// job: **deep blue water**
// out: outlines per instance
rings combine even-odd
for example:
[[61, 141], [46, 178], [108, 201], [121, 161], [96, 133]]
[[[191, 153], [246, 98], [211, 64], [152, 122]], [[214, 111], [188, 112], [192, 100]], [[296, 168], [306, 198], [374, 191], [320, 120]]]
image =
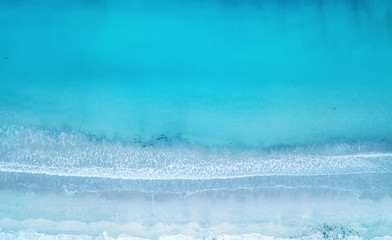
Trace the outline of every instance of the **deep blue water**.
[[392, 63], [392, 3], [388, 0], [339, 0], [182, 1], [94, 0], [50, 1], [0, 0], [0, 239], [101, 239], [138, 237], [156, 239], [215, 239], [265, 239], [269, 237], [311, 239], [389, 239], [392, 235]]

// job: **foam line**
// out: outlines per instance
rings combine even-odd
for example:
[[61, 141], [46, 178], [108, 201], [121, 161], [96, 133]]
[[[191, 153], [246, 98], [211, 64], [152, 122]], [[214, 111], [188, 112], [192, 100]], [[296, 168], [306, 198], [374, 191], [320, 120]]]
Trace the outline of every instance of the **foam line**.
[[167, 180], [172, 179], [218, 179], [265, 176], [311, 176], [380, 173], [392, 173], [392, 156], [390, 143], [366, 143], [340, 144], [312, 146], [284, 147], [271, 149], [217, 147], [213, 148], [183, 143], [168, 144], [159, 142], [154, 146], [144, 147], [136, 143], [127, 143], [97, 139], [78, 133], [52, 132], [21, 128], [8, 128], [0, 132], [0, 171], [7, 172], [53, 175], [57, 176], [92, 177], [123, 179]]

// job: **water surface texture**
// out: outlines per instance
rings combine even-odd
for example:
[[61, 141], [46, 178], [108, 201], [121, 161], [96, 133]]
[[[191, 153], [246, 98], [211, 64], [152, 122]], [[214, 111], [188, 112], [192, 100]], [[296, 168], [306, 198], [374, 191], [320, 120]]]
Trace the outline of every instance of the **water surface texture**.
[[0, 239], [363, 239], [390, 240], [392, 236], [392, 3], [388, 0], [220, 0], [203, 1], [191, 0], [148, 1], [70, 0], [47, 1], [41, 0], [0, 0]]

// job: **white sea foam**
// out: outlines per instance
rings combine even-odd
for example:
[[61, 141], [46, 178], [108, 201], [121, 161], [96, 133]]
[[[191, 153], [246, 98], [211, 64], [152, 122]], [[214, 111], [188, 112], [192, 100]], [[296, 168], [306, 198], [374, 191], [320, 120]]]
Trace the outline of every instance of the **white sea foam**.
[[392, 90], [391, 5], [389, 0], [336, 0], [198, 1], [82, 0], [78, 1], [0, 0], [0, 239], [88, 239], [92, 240], [135, 239], [373, 239], [391, 239], [392, 231], [392, 118]]
[[[241, 234], [231, 235], [225, 234], [212, 237], [198, 237], [187, 235], [182, 234], [174, 235], [168, 235], [160, 236], [158, 240], [297, 240], [295, 239], [304, 240], [342, 239], [353, 240], [363, 240], [367, 238], [356, 236], [346, 236], [341, 234], [337, 234], [331, 237], [327, 237], [320, 233], [302, 237], [298, 238], [281, 238], [277, 237], [267, 236], [257, 233], [251, 234]], [[125, 235], [121, 234], [117, 237], [112, 237], [104, 231], [100, 236], [94, 237], [87, 235], [81, 235], [59, 234], [55, 235], [45, 234], [33, 232], [28, 232], [8, 233], [0, 232], [0, 240], [147, 240], [146, 238], [142, 238]], [[388, 236], [380, 237], [373, 238], [373, 240], [391, 240], [392, 237]]]
[[18, 189], [0, 190], [0, 224], [2, 232], [14, 233], [19, 231], [33, 230], [39, 233], [50, 234], [64, 233], [74, 235], [82, 235], [86, 234], [94, 239], [105, 231], [115, 239], [121, 234], [150, 239], [165, 237], [180, 238], [184, 236], [196, 239], [212, 239], [221, 236], [232, 238], [240, 236], [247, 239], [245, 234], [260, 233], [264, 236], [301, 239], [316, 234], [324, 234], [326, 239], [345, 239], [341, 237], [357, 236], [366, 239], [388, 235], [392, 232], [392, 213], [387, 210], [392, 208], [392, 202], [390, 196], [379, 199], [363, 198], [349, 192], [334, 190], [320, 192], [320, 189], [262, 189], [258, 191], [247, 189], [232, 191], [217, 190], [195, 193], [183, 199], [180, 195], [166, 193], [172, 189], [160, 187], [165, 192], [152, 195], [136, 193], [83, 193], [67, 194], [50, 191]]
[[0, 172], [8, 172], [83, 177], [94, 177], [120, 179], [219, 179], [264, 176], [307, 176], [330, 175], [384, 173], [392, 173], [392, 148], [390, 144], [384, 143], [368, 143], [336, 144], [321, 146], [311, 146], [287, 147], [263, 149], [248, 149], [221, 147], [210, 148], [182, 143], [169, 144], [156, 141], [145, 147], [136, 143], [125, 143], [96, 138], [79, 133], [52, 132], [22, 128], [2, 128], [0, 132]]

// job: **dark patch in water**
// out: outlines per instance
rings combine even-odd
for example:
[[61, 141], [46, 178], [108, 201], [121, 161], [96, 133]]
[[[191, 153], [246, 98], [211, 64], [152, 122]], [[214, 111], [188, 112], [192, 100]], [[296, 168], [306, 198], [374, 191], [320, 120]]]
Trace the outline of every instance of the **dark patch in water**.
[[322, 234], [324, 239], [337, 239], [335, 240], [341, 239], [345, 239], [349, 236], [354, 235], [358, 236], [358, 233], [354, 233], [353, 230], [349, 229], [346, 228], [342, 226], [330, 225], [324, 223], [319, 229], [316, 228], [317, 231], [318, 229]]

